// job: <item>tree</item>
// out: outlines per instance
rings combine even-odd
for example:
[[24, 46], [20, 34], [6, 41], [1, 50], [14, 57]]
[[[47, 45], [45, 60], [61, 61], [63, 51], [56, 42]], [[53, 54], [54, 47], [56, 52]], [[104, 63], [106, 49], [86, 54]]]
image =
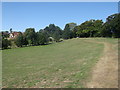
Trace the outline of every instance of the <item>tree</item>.
[[103, 26], [103, 21], [101, 20], [96, 20], [92, 23], [94, 24], [93, 35], [95, 37], [101, 37], [102, 36], [101, 33]]
[[73, 23], [68, 23], [70, 30], [73, 31], [74, 29], [75, 26], [76, 28], [77, 24], [72, 22]]
[[10, 28], [10, 33], [12, 33], [12, 28]]
[[77, 26], [74, 27], [72, 33], [73, 31], [73, 37], [76, 38], [77, 36], [77, 32], [79, 27]]
[[23, 36], [23, 45], [26, 45], [24, 46], [28, 45], [28, 42], [24, 34]]
[[83, 23], [80, 25], [78, 25], [77, 30], [78, 28], [77, 33], [77, 35], [80, 37], [90, 37], [90, 36], [92, 32], [90, 32], [92, 24], [92, 21], [87, 21]]
[[56, 31], [53, 36], [54, 40], [57, 42], [59, 42], [60, 38], [60, 36], [59, 32]]
[[112, 37], [112, 32], [109, 28], [108, 30], [109, 24], [108, 26], [105, 22], [104, 24], [101, 32], [101, 36], [104, 37]]
[[19, 47], [22, 47], [24, 42], [23, 35], [21, 34], [19, 34], [15, 40], [15, 44]]
[[33, 28], [28, 28], [26, 29], [24, 35], [25, 33], [25, 37], [28, 42], [29, 45], [35, 45], [36, 40], [36, 36], [35, 29]]
[[119, 35], [120, 31], [120, 13], [116, 13], [118, 14], [115, 14], [108, 16], [105, 23], [103, 27], [102, 34], [102, 36], [107, 37], [111, 37], [120, 38], [120, 33]]
[[41, 32], [38, 32], [37, 35], [37, 44], [39, 45], [43, 45], [48, 44], [48, 38], [45, 33]]
[[63, 32], [63, 39], [69, 39], [73, 37], [72, 35], [73, 35], [71, 30], [70, 29], [69, 24], [66, 24]]
[[103, 22], [101, 21], [103, 20], [95, 20], [91, 19], [93, 20], [86, 21], [80, 25], [74, 28], [78, 29], [77, 30], [77, 32], [75, 33], [77, 33], [79, 37], [93, 37], [100, 36], [101, 31]]
[[11, 47], [11, 41], [5, 38], [2, 38], [2, 49], [7, 49], [10, 45]]
[[82, 37], [83, 35], [82, 29], [80, 25], [79, 25], [75, 27], [74, 30], [76, 33], [77, 38], [78, 37]]
[[2, 36], [0, 32], [0, 49], [2, 49]]
[[1, 49], [5, 49], [10, 48], [11, 44], [11, 41], [7, 39], [9, 35], [7, 34], [9, 34], [8, 31], [4, 31], [6, 32], [1, 32], [0, 35], [0, 47]]
[[44, 34], [46, 34], [50, 37], [53, 37], [55, 32], [57, 31], [60, 35], [61, 37], [62, 35], [62, 31], [60, 27], [56, 26], [53, 24], [48, 24], [50, 25], [46, 27], [42, 30], [39, 31], [46, 33]]
[[7, 31], [3, 31], [1, 32], [2, 34], [3, 39], [4, 38], [8, 38], [9, 36], [9, 32]]

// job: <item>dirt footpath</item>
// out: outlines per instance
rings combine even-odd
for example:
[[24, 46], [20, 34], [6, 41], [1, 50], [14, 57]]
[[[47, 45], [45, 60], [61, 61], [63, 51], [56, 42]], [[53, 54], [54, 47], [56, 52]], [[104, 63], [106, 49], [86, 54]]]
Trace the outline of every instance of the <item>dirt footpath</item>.
[[118, 88], [118, 52], [116, 52], [113, 48], [115, 47], [111, 44], [106, 42], [102, 42], [104, 45], [104, 50], [103, 55], [100, 59], [95, 66], [94, 68], [93, 66], [92, 77], [90, 80], [90, 82], [89, 82], [85, 85], [89, 88]]

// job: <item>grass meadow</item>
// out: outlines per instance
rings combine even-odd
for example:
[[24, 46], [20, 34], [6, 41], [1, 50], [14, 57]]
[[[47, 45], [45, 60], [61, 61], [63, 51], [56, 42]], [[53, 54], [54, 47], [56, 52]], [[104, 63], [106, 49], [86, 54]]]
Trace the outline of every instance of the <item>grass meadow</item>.
[[[22, 87], [31, 88], [77, 88], [84, 88], [85, 84], [88, 80], [89, 76], [91, 75], [91, 71], [92, 67], [96, 64], [99, 59], [103, 54], [104, 46], [104, 44], [95, 42], [106, 42], [117, 45], [117, 39], [103, 38], [75, 38], [73, 39], [65, 40], [62, 42], [41, 46], [34, 46], [28, 47], [18, 48], [3, 50], [2, 53], [2, 87], [9, 88], [18, 88]], [[118, 48], [116, 47], [113, 49], [115, 50]]]

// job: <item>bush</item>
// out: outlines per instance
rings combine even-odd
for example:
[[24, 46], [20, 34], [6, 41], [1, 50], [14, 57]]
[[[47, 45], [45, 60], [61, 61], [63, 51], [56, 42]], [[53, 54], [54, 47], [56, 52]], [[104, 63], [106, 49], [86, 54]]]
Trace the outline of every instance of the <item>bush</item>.
[[10, 48], [11, 44], [11, 41], [7, 39], [4, 39], [3, 37], [2, 42], [2, 49], [5, 49]]
[[38, 45], [43, 45], [48, 44], [48, 38], [45, 33], [43, 33], [39, 32], [37, 35], [37, 41]]
[[21, 34], [18, 36], [17, 37], [15, 40], [15, 44], [19, 47], [22, 47], [24, 41], [23, 40], [23, 35]]

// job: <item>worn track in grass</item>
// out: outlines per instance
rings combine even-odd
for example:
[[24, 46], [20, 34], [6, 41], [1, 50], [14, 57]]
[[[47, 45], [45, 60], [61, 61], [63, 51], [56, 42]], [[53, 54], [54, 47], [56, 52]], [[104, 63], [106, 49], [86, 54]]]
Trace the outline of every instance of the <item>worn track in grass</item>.
[[110, 43], [106, 42], [100, 42], [94, 41], [97, 43], [102, 43], [104, 44], [104, 48], [103, 55], [100, 59], [95, 66], [96, 67], [93, 67], [92, 75], [91, 79], [89, 79], [90, 81], [85, 85], [89, 88], [118, 88], [118, 56], [115, 50], [113, 50], [114, 47], [115, 46]]

